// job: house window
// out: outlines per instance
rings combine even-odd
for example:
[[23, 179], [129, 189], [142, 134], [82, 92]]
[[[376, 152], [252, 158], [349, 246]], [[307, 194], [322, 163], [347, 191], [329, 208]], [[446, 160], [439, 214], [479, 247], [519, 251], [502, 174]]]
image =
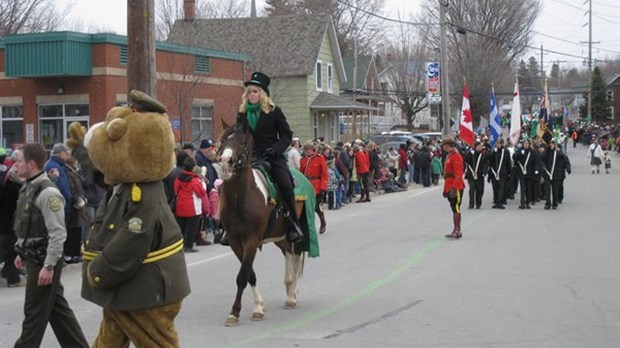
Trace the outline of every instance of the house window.
[[22, 106], [12, 105], [0, 106], [0, 116], [1, 120], [0, 125], [0, 131], [2, 135], [0, 145], [5, 148], [12, 148], [14, 145], [23, 143], [23, 110]]
[[607, 90], [607, 100], [612, 101], [613, 101], [613, 91], [611, 90]]
[[213, 107], [208, 105], [193, 105], [192, 108], [191, 113], [192, 143], [197, 144], [203, 139], [212, 138], [213, 136]]
[[199, 74], [209, 74], [210, 72], [210, 61], [209, 57], [205, 56], [194, 56], [195, 60], [195, 66], [194, 73]]
[[614, 119], [615, 115], [614, 114], [614, 107], [612, 106], [609, 107], [610, 111], [610, 117], [609, 115], [608, 119]]
[[317, 139], [319, 136], [319, 113], [315, 112], [313, 114], [313, 139]]
[[121, 45], [120, 48], [119, 60], [121, 65], [125, 67], [128, 63], [128, 47], [125, 45]]
[[327, 88], [330, 93], [333, 91], [333, 66], [332, 64], [328, 64], [327, 69]]
[[322, 61], [321, 63], [320, 61], [316, 63], [316, 90], [321, 91], [323, 87], [322, 86]]
[[50, 105], [39, 105], [38, 111], [39, 119], [39, 142], [47, 149], [51, 149], [54, 144], [64, 142], [68, 137], [67, 130], [71, 123], [78, 122], [87, 128], [89, 127], [89, 104], [52, 104]]

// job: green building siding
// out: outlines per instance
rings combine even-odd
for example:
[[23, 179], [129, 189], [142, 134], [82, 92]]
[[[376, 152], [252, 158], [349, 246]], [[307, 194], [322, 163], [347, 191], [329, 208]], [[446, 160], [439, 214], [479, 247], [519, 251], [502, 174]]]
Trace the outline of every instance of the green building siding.
[[309, 93], [307, 86], [308, 77], [304, 76], [299, 77], [279, 78], [274, 79], [270, 87], [272, 91], [274, 102], [281, 107], [294, 133], [294, 137], [299, 137], [303, 141], [312, 138], [312, 121], [309, 116], [309, 106], [307, 97]]

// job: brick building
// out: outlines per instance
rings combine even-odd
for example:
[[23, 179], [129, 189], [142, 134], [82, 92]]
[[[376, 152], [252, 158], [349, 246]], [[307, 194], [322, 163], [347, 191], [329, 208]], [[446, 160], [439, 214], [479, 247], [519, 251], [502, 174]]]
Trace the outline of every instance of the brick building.
[[[88, 34], [73, 32], [49, 32], [6, 36], [0, 42], [0, 146], [9, 147], [22, 143], [39, 142], [49, 149], [55, 143], [64, 141], [67, 137], [67, 128], [74, 120], [88, 126], [104, 120], [109, 108], [127, 103], [127, 37], [111, 34]], [[230, 123], [234, 122], [243, 89], [244, 75], [249, 68], [249, 55], [157, 42], [156, 48], [157, 98], [166, 105], [177, 141], [198, 143], [202, 138], [212, 138], [220, 133], [221, 118]]]

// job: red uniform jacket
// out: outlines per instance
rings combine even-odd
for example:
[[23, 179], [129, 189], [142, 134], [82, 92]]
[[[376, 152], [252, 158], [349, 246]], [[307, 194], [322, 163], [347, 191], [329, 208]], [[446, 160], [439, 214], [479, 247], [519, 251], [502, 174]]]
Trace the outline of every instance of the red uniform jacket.
[[370, 164], [369, 155], [365, 151], [359, 150], [354, 153], [355, 159], [356, 170], [358, 175], [364, 174], [369, 172], [370, 168]]
[[461, 190], [465, 189], [465, 184], [463, 176], [463, 159], [460, 153], [454, 148], [453, 148], [448, 155], [445, 162], [444, 167], [444, 176], [445, 180], [443, 192], [447, 192], [454, 188], [454, 189]]
[[323, 191], [327, 191], [328, 176], [328, 172], [325, 157], [315, 151], [313, 155], [309, 157], [302, 157], [300, 163], [300, 171], [309, 179], [315, 190], [315, 194], [319, 194]]

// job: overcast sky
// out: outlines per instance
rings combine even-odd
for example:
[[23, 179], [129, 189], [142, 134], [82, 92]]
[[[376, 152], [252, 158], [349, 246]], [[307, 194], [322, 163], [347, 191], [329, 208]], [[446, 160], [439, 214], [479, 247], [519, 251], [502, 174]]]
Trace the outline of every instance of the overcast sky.
[[[589, 5], [582, 0], [542, 0], [543, 8], [535, 23], [534, 29], [536, 33], [530, 45], [538, 48], [528, 50], [522, 58], [526, 60], [533, 54], [539, 62], [542, 55], [540, 49], [541, 43], [545, 49], [553, 52], [543, 52], [543, 61], [546, 70], [550, 71], [551, 61], [560, 61], [561, 68], [579, 67], [583, 66], [584, 58], [588, 56], [588, 45], [580, 41], [588, 41], [588, 17], [586, 13]], [[73, 4], [69, 22], [79, 21], [82, 28], [105, 28], [113, 31], [118, 34], [126, 35], [127, 0], [55, 0], [61, 8], [70, 3]], [[593, 58], [602, 59], [612, 59], [620, 56], [620, 0], [593, 0], [593, 42], [601, 42], [593, 45]], [[425, 11], [421, 6], [422, 0], [385, 0], [387, 5], [385, 17], [397, 18], [399, 11], [401, 15], [412, 12], [417, 13]], [[257, 0], [257, 6], [260, 10], [265, 4], [265, 0]]]

